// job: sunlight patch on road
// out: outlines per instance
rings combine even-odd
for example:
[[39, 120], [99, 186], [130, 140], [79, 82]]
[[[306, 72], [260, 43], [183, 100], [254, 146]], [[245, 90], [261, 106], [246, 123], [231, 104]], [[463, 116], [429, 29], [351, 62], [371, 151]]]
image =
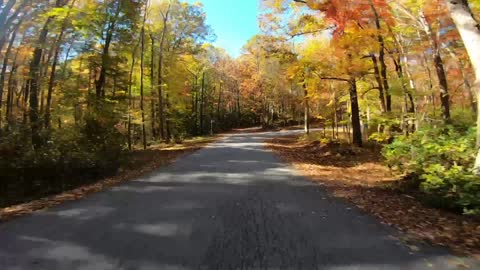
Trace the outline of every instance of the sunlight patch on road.
[[107, 257], [102, 255], [93, 253], [89, 248], [68, 242], [58, 241], [35, 237], [25, 236], [21, 236], [23, 240], [41, 243], [38, 248], [31, 249], [28, 253], [23, 255], [23, 259], [25, 262], [30, 261], [38, 265], [46, 264], [44, 269], [51, 269], [47, 266], [53, 261], [55, 265], [61, 269], [102, 269], [107, 270], [111, 269], [113, 270], [118, 269], [118, 266], [111, 260]]
[[88, 220], [93, 218], [97, 218], [103, 216], [105, 216], [115, 210], [115, 208], [102, 206], [93, 206], [95, 207], [81, 208], [76, 208], [65, 210], [50, 211], [46, 212], [39, 213], [39, 215], [52, 215], [64, 218], [75, 218], [81, 220]]
[[115, 225], [113, 228], [123, 230], [131, 230], [138, 233], [161, 237], [172, 237], [181, 235], [182, 236], [189, 236], [192, 231], [192, 226], [188, 224], [180, 224], [164, 222], [159, 223], [151, 224], [139, 224], [135, 225], [125, 224], [124, 223]]

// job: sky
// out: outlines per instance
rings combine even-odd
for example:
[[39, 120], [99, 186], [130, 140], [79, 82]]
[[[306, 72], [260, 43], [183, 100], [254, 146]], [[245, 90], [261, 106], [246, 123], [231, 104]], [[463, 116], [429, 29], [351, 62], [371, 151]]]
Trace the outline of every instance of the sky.
[[259, 32], [257, 17], [259, 13], [258, 8], [259, 4], [259, 0], [241, 0], [237, 1], [231, 0], [188, 0], [190, 3], [201, 2], [207, 15], [207, 23], [211, 26], [217, 37], [216, 41], [214, 43], [215, 46], [223, 48], [233, 57], [238, 57], [241, 53], [241, 49], [250, 38]]

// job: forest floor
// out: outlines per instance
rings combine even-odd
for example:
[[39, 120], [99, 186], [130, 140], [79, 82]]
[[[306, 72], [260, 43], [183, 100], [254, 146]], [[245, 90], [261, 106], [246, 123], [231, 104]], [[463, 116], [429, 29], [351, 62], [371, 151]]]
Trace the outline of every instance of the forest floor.
[[383, 165], [379, 147], [372, 147], [356, 148], [346, 143], [334, 144], [329, 143], [324, 144], [317, 140], [319, 133], [310, 136], [294, 135], [279, 137], [268, 140], [268, 148], [272, 150], [306, 177], [318, 183], [328, 189], [335, 197], [339, 197], [351, 202], [364, 211], [377, 217], [383, 223], [396, 228], [403, 232], [406, 244], [419, 240], [432, 244], [446, 247], [456, 253], [480, 258], [480, 219], [428, 207], [419, 200], [417, 194], [397, 189], [400, 177], [393, 174], [388, 167]]
[[24, 203], [2, 208], [0, 208], [0, 222], [8, 220], [12, 218], [22, 216], [40, 210], [49, 208], [66, 202], [80, 199], [86, 196], [120, 184], [126, 181], [132, 180], [142, 176], [171, 163], [180, 157], [198, 150], [222, 137], [220, 136], [213, 136], [211, 137], [198, 137], [186, 140], [180, 144], [168, 144], [164, 143], [152, 145], [146, 150], [135, 150], [129, 153], [126, 164], [118, 170], [114, 176], [102, 179], [92, 184], [87, 184], [74, 189], [50, 196]]

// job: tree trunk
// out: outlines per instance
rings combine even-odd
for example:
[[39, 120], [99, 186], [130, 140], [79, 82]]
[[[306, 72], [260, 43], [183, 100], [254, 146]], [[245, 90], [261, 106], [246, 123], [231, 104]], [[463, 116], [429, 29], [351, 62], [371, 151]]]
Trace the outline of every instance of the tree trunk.
[[440, 99], [443, 119], [447, 122], [450, 120], [450, 105], [448, 89], [448, 84], [446, 75], [442, 59], [439, 50], [434, 56], [434, 60], [436, 72], [439, 80], [440, 92]]
[[198, 98], [197, 87], [198, 77], [195, 73], [193, 76], [192, 89], [193, 104], [192, 105], [192, 112], [194, 124], [193, 129], [194, 127], [194, 132], [193, 132], [195, 135], [198, 134]]
[[[402, 88], [404, 92], [405, 107], [405, 111], [411, 113], [415, 113], [415, 106], [412, 95], [411, 94], [406, 83], [404, 74], [403, 69], [401, 65], [401, 58], [396, 59], [392, 56], [397, 75], [402, 85]], [[410, 101], [410, 104], [408, 104], [408, 101]]]
[[165, 117], [166, 137], [166, 141], [169, 142], [171, 141], [171, 131], [170, 112], [170, 107], [169, 94], [170, 93], [166, 92], [165, 101], [166, 108]]
[[384, 38], [381, 33], [381, 27], [380, 18], [378, 13], [374, 5], [372, 0], [370, 0], [370, 6], [374, 15], [375, 23], [377, 30], [377, 40], [379, 44], [379, 56], [378, 60], [380, 64], [380, 72], [382, 88], [385, 93], [385, 108], [387, 112], [391, 112], [391, 96], [389, 92], [389, 85], [387, 75], [387, 66], [385, 60], [385, 43]]
[[[336, 93], [337, 92], [333, 91], [333, 111], [332, 132], [332, 139], [336, 139], [338, 135], [338, 132], [336, 137], [335, 131], [338, 130], [337, 107], [337, 100]], [[331, 85], [330, 83], [330, 87], [332, 87]]]
[[128, 90], [128, 95], [129, 99], [128, 104], [128, 117], [127, 128], [128, 136], [127, 140], [128, 144], [128, 147], [131, 152], [132, 148], [132, 126], [131, 119], [132, 101], [132, 92], [133, 78], [134, 68], [136, 60], [136, 53], [138, 45], [137, 43], [132, 53], [132, 61], [130, 69], [129, 79]]
[[156, 138], [157, 134], [156, 133], [156, 128], [155, 124], [156, 116], [155, 114], [156, 106], [154, 98], [154, 91], [155, 65], [154, 61], [155, 57], [155, 53], [154, 55], [155, 49], [155, 41], [153, 35], [150, 34], [151, 44], [151, 49], [150, 70], [150, 76], [151, 94], [152, 98], [151, 103], [151, 107], [152, 113], [151, 120], [152, 138]]
[[29, 80], [29, 116], [31, 128], [31, 137], [34, 148], [40, 147], [41, 143], [41, 138], [40, 134], [41, 126], [39, 122], [39, 109], [38, 98], [40, 83], [40, 67], [43, 50], [47, 39], [49, 28], [48, 30], [49, 25], [54, 18], [50, 15], [45, 23], [41, 31], [38, 39], [37, 46], [34, 51], [32, 59], [30, 63]]
[[[3, 7], [0, 12], [0, 38], [5, 38], [3, 37], [7, 36], [7, 31], [9, 27], [10, 26], [6, 25], [8, 16], [11, 12], [11, 11], [14, 6], [16, 2], [16, 0], [9, 0], [5, 3], [1, 3]], [[2, 47], [1, 46], [0, 49], [1, 50], [3, 46]]]
[[155, 100], [152, 97], [151, 102], [151, 125], [152, 135], [152, 139], [155, 140], [156, 136], [156, 128], [155, 124], [156, 116], [155, 112], [156, 108]]
[[97, 98], [105, 98], [105, 88], [104, 90], [106, 79], [106, 74], [110, 64], [109, 61], [109, 51], [114, 32], [115, 32], [117, 20], [120, 13], [121, 7], [121, 1], [118, 1], [117, 8], [115, 15], [111, 17], [108, 23], [108, 26], [106, 31], [105, 42], [103, 49], [101, 60], [101, 65], [100, 74], [98, 79], [96, 83], [96, 94]]
[[23, 103], [23, 119], [22, 123], [25, 125], [27, 124], [29, 111], [27, 106], [29, 105], [29, 101], [30, 89], [30, 80], [27, 80], [25, 84], [25, 89], [24, 91], [22, 105]]
[[3, 102], [3, 96], [5, 81], [7, 67], [9, 58], [13, 44], [16, 38], [18, 27], [13, 31], [11, 38], [4, 56], [2, 68], [0, 78], [0, 131], [2, 127], [2, 114], [3, 106], [2, 108]]
[[161, 13], [163, 20], [163, 28], [160, 42], [159, 55], [158, 81], [159, 109], [159, 119], [160, 137], [165, 140], [164, 127], [164, 112], [163, 89], [163, 53], [164, 47], [167, 28], [168, 18], [170, 10], [170, 5], [165, 13]]
[[379, 93], [380, 104], [382, 113], [384, 113], [387, 111], [386, 108], [386, 102], [384, 94], [383, 83], [381, 77], [381, 73], [378, 65], [377, 58], [373, 53], [371, 56], [371, 57], [374, 67], [375, 78], [377, 82]]
[[217, 110], [217, 121], [220, 121], [221, 120], [221, 116], [220, 112], [222, 99], [222, 82], [220, 82], [219, 89], [218, 99]]
[[[0, 51], [2, 50], [8, 36], [12, 30], [10, 27], [14, 22], [15, 24], [15, 19], [19, 18], [19, 14], [24, 11], [24, 10], [31, 1], [23, 1], [17, 6], [12, 13], [12, 9], [16, 3], [16, 0], [8, 0], [3, 6], [0, 12]], [[20, 21], [24, 20], [28, 16], [29, 16], [27, 12], [24, 12], [21, 16]]]
[[16, 55], [13, 62], [11, 70], [9, 75], [8, 84], [7, 100], [6, 113], [6, 117], [5, 117], [8, 124], [9, 126], [12, 122], [13, 102], [14, 96], [13, 98], [14, 93], [14, 89], [16, 85], [14, 83], [14, 77], [16, 73], [17, 67], [18, 69], [17, 60], [17, 55]]
[[307, 86], [305, 81], [303, 82], [304, 96], [304, 132], [307, 134], [311, 133], [310, 132], [310, 113], [309, 100]]
[[400, 67], [402, 67], [402, 62], [405, 68], [404, 70], [409, 82], [408, 97], [410, 101], [411, 106], [411, 110], [414, 114], [416, 112], [415, 101], [411, 92], [411, 91], [416, 89], [416, 86], [409, 68], [408, 58], [404, 48], [402, 44], [400, 43], [399, 42], [400, 52], [401, 50], [400, 63]]
[[438, 40], [438, 32], [435, 36], [432, 32], [431, 26], [426, 19], [425, 15], [421, 11], [420, 18], [424, 27], [424, 30], [428, 37], [433, 51], [433, 56], [434, 64], [437, 75], [439, 81], [440, 97], [441, 104], [442, 116], [445, 122], [450, 122], [450, 105], [448, 89], [448, 84], [444, 67], [443, 62], [441, 55]]
[[349, 83], [350, 83], [350, 91], [349, 96], [350, 94], [351, 110], [351, 118], [353, 134], [353, 143], [361, 148], [363, 143], [362, 140], [362, 136], [360, 119], [360, 115], [357, 90], [356, 79], [352, 77]]
[[447, 47], [447, 49], [451, 57], [455, 59], [457, 63], [457, 67], [463, 79], [464, 84], [464, 88], [467, 93], [469, 102], [473, 115], [476, 115], [477, 111], [477, 106], [474, 97], [474, 93], [473, 93], [471, 84], [469, 81], [467, 76], [464, 71], [464, 66], [465, 66], [454, 51]]
[[53, 57], [53, 62], [51, 67], [51, 71], [49, 81], [47, 93], [47, 99], [45, 111], [45, 127], [48, 129], [50, 126], [51, 109], [52, 101], [52, 95], [54, 90], [55, 78], [55, 74], [59, 55], [63, 38], [64, 33], [67, 27], [67, 24], [71, 10], [76, 0], [74, 0], [71, 4], [65, 18], [64, 18], [60, 32], [58, 37], [55, 43], [56, 47]]
[[200, 134], [203, 135], [204, 135], [204, 122], [204, 96], [205, 88], [204, 90], [205, 84], [205, 72], [203, 72], [202, 79], [201, 92], [200, 109]]
[[480, 50], [478, 49], [480, 46], [480, 26], [473, 16], [467, 1], [465, 0], [447, 0], [447, 4], [452, 18], [461, 36], [467, 51], [474, 70], [476, 79], [473, 88], [475, 90], [477, 97], [477, 122], [477, 156], [474, 167], [474, 172], [478, 175], [480, 175], [480, 101]]
[[239, 120], [238, 124], [240, 127], [241, 123], [241, 115], [240, 98], [240, 89], [238, 85], [236, 85], [236, 91], [237, 89], [236, 98], [237, 115], [238, 122]]
[[145, 24], [147, 16], [147, 8], [148, 6], [146, 2], [145, 4], [144, 15], [142, 27], [141, 32], [141, 53], [140, 78], [140, 93], [141, 97], [140, 104], [141, 113], [142, 129], [142, 135], [143, 149], [145, 150], [147, 149], [146, 132], [145, 121], [144, 100], [144, 63], [145, 41]]

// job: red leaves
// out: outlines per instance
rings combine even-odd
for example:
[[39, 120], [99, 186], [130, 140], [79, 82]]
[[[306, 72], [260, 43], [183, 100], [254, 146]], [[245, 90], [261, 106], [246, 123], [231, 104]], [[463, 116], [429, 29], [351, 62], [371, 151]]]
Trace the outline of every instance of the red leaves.
[[330, 0], [328, 1], [309, 1], [308, 5], [311, 9], [320, 11], [325, 17], [327, 21], [331, 23], [336, 27], [333, 33], [335, 37], [341, 36], [349, 23], [359, 24], [363, 27], [373, 23], [374, 11], [372, 8], [372, 4], [381, 20], [390, 25], [394, 25], [395, 21], [391, 13], [390, 8], [386, 0], [365, 0], [361, 1], [353, 0]]

